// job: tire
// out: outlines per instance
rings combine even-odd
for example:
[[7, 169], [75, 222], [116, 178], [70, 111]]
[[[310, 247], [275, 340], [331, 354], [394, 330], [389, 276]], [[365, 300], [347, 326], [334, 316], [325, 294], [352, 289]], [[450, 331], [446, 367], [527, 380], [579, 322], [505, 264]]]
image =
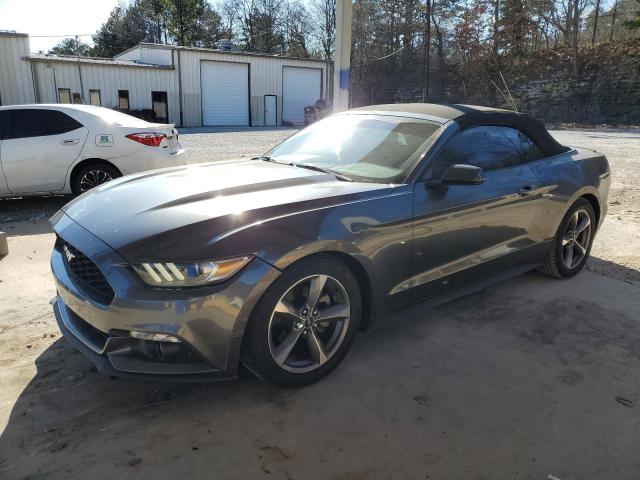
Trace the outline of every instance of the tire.
[[[582, 270], [589, 256], [596, 230], [596, 217], [593, 207], [590, 202], [581, 198], [575, 202], [566, 214], [560, 224], [544, 262], [539, 270], [546, 274], [558, 278], [571, 278]], [[578, 232], [588, 217], [588, 223], [583, 231]], [[572, 248], [571, 260], [567, 261], [569, 256], [566, 252]]]
[[82, 167], [76, 172], [72, 181], [72, 190], [75, 195], [79, 195], [99, 185], [111, 180], [122, 176], [120, 172], [113, 166], [103, 162], [95, 162]]
[[[344, 264], [330, 255], [320, 254], [299, 262], [288, 269], [269, 287], [256, 306], [246, 328], [241, 357], [244, 365], [263, 381], [286, 388], [302, 387], [316, 382], [331, 372], [344, 359], [354, 340], [360, 324], [362, 307], [359, 285], [351, 270]], [[313, 289], [321, 290], [317, 303], [317, 308], [313, 309]]]

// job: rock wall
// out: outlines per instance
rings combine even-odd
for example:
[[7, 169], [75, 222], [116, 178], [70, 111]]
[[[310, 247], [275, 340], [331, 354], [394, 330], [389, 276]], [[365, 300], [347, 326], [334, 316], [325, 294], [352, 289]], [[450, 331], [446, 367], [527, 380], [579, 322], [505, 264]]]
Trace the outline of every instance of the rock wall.
[[[558, 122], [626, 124], [640, 125], [640, 39], [623, 42], [615, 42], [584, 46], [580, 49], [578, 57], [579, 73], [574, 75], [571, 68], [571, 57], [569, 48], [561, 47], [535, 52], [528, 56], [519, 58], [499, 57], [497, 62], [481, 61], [447, 66], [444, 72], [433, 71], [432, 76], [430, 100], [436, 102], [467, 103], [509, 108], [507, 88], [518, 109], [548, 122]], [[353, 101], [355, 105], [375, 103], [423, 101], [423, 81], [420, 75], [408, 75], [400, 80], [371, 82], [367, 85], [355, 84]]]

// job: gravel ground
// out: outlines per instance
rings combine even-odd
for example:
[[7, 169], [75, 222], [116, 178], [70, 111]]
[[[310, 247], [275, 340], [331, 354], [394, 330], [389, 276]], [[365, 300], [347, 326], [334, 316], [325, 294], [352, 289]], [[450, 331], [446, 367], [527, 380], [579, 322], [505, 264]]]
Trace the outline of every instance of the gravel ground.
[[[386, 324], [359, 336], [347, 360], [329, 378], [306, 389], [285, 391], [262, 384], [252, 377], [222, 384], [189, 385], [131, 381], [102, 377], [60, 337], [48, 301], [55, 294], [47, 260], [54, 240], [45, 220], [68, 199], [61, 197], [0, 201], [0, 229], [9, 233], [10, 255], [0, 260], [0, 479], [140, 478], [169, 479], [179, 475], [186, 478], [369, 479], [461, 478], [476, 479], [640, 479], [640, 279], [640, 131], [564, 130], [552, 132], [562, 143], [600, 150], [608, 155], [613, 175], [609, 214], [595, 241], [587, 271], [565, 283], [530, 273], [439, 308], [426, 311], [418, 305], [389, 318]], [[256, 155], [294, 132], [289, 129], [230, 131], [196, 129], [180, 132], [192, 162]]]

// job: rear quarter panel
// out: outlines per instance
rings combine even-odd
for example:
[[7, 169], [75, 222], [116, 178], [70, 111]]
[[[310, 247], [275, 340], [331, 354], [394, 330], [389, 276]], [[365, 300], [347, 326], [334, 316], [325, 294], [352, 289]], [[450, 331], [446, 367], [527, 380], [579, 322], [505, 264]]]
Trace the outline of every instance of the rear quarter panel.
[[597, 152], [585, 149], [572, 149], [565, 153], [538, 161], [533, 164], [543, 187], [548, 187], [547, 192], [542, 195], [546, 197], [545, 208], [540, 212], [540, 216], [534, 223], [539, 230], [537, 237], [549, 240], [553, 238], [562, 219], [570, 207], [579, 197], [588, 196], [595, 198], [599, 207], [599, 223], [601, 223], [607, 211], [607, 202], [610, 183], [610, 172], [608, 163], [605, 156]]

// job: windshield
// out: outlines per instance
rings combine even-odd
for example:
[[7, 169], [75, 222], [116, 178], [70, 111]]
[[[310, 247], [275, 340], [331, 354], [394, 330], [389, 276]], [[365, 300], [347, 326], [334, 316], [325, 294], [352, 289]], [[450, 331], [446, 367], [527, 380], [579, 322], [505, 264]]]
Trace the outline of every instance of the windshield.
[[268, 156], [278, 161], [319, 166], [361, 181], [398, 183], [403, 181], [430, 142], [434, 140], [441, 125], [418, 119], [378, 115], [347, 114], [331, 116], [302, 130], [268, 152]]

